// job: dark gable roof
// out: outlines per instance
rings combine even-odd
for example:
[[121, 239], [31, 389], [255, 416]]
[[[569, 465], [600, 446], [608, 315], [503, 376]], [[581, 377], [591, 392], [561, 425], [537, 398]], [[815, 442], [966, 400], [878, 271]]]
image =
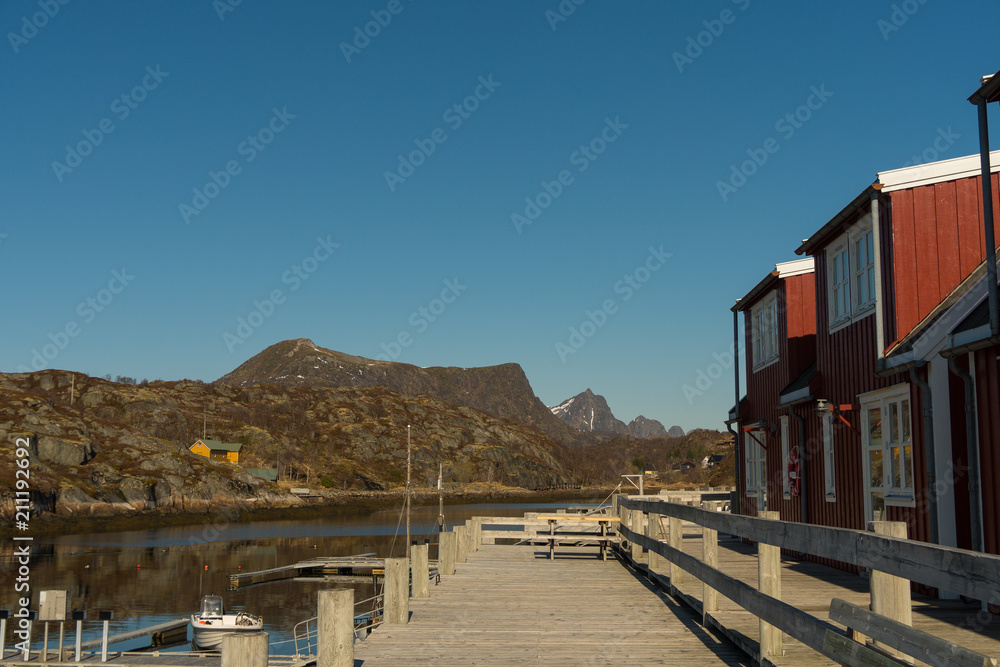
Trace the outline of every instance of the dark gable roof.
[[826, 245], [827, 239], [838, 235], [845, 230], [840, 227], [845, 224], [852, 224], [858, 216], [859, 208], [863, 206], [867, 207], [866, 212], [870, 210], [870, 201], [873, 194], [881, 189], [881, 185], [870, 185], [828, 222], [811, 236], [803, 242], [795, 252], [800, 255], [805, 254], [814, 254]]
[[750, 308], [759, 298], [771, 289], [779, 281], [779, 272], [775, 270], [771, 272], [743, 297], [737, 301], [731, 309], [732, 312], [744, 312]]

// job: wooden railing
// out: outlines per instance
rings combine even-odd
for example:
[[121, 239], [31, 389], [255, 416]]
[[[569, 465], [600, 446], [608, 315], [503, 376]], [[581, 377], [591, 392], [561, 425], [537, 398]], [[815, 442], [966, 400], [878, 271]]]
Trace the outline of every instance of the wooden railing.
[[[648, 549], [651, 559], [662, 557], [670, 563], [670, 584], [679, 581], [681, 569], [704, 583], [703, 614], [717, 611], [716, 592], [760, 618], [760, 655], [762, 663], [769, 655], [780, 655], [783, 632], [829, 658], [848, 665], [899, 665], [903, 653], [934, 665], [998, 665], [995, 660], [910, 628], [910, 580], [977, 600], [1000, 601], [1000, 556], [917, 542], [890, 535], [906, 525], [872, 521], [871, 532], [781, 521], [773, 511], [758, 517], [741, 516], [658, 500], [617, 496], [615, 512], [621, 519], [620, 533], [632, 549]], [[780, 549], [815, 555], [866, 568], [872, 573], [872, 611], [865, 610], [866, 627], [851, 626], [879, 641], [878, 649], [855, 641], [836, 626], [780, 600]], [[757, 588], [717, 570], [714, 549], [719, 531], [758, 543], [759, 584]], [[681, 551], [681, 521], [702, 526], [706, 555], [700, 560]], [[667, 543], [661, 541], [656, 522], [649, 522], [648, 517], [668, 517]]]

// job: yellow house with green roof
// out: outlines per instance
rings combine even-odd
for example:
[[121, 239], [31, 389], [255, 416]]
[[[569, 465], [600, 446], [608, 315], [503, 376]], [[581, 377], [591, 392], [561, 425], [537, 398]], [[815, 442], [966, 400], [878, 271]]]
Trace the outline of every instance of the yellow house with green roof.
[[189, 449], [192, 453], [214, 460], [227, 461], [235, 465], [239, 465], [239, 459], [243, 444], [237, 443], [225, 443], [213, 438], [198, 439]]

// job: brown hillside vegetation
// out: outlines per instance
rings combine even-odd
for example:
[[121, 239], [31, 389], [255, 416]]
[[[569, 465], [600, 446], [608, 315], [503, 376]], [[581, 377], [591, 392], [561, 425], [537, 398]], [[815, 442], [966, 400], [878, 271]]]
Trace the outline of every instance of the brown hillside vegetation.
[[[585, 485], [611, 485], [619, 483], [621, 474], [637, 474], [649, 470], [655, 470], [662, 482], [695, 485], [709, 484], [716, 486], [733, 485], [734, 467], [730, 434], [710, 430], [696, 429], [681, 437], [665, 436], [647, 439], [638, 439], [625, 435], [620, 435], [605, 443], [573, 450], [572, 460], [567, 461], [568, 471]], [[714, 469], [708, 470], [700, 468], [703, 457], [720, 453], [726, 456], [725, 460]], [[673, 466], [689, 460], [697, 465], [697, 469], [689, 472], [673, 471]]]

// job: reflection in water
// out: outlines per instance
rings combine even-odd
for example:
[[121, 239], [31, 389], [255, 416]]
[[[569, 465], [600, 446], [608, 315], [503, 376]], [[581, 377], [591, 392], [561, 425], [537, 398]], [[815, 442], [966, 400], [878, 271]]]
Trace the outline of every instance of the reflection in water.
[[[271, 640], [288, 642], [271, 648], [272, 653], [292, 654], [291, 632], [294, 624], [316, 615], [318, 590], [350, 584], [287, 580], [228, 591], [228, 576], [234, 572], [263, 570], [319, 556], [346, 556], [374, 551], [380, 557], [405, 555], [405, 527], [398, 509], [366, 511], [316, 509], [324, 515], [313, 520], [180, 527], [117, 533], [39, 537], [33, 542], [31, 563], [32, 609], [37, 609], [39, 590], [68, 590], [72, 610], [86, 609], [85, 639], [100, 638], [99, 610], [113, 610], [112, 634], [184, 617], [197, 611], [202, 594], [222, 594], [228, 612], [248, 611], [262, 616]], [[460, 524], [473, 516], [520, 516], [527, 511], [549, 511], [581, 502], [532, 504], [491, 504], [446, 506], [445, 513], [449, 525]], [[14, 590], [16, 567], [13, 542], [0, 543], [0, 609], [16, 610], [19, 594]], [[414, 507], [411, 512], [411, 539], [431, 542], [430, 559], [437, 559], [436, 532], [437, 507]], [[372, 583], [354, 585], [356, 601], [375, 595]], [[120, 650], [148, 645], [148, 638], [115, 647]], [[35, 623], [35, 646], [41, 646], [42, 623]], [[73, 622], [66, 622], [67, 645], [72, 642]], [[52, 632], [58, 637], [58, 624], [50, 624], [50, 648], [54, 647]], [[7, 645], [11, 646], [12, 628], [8, 630]]]

